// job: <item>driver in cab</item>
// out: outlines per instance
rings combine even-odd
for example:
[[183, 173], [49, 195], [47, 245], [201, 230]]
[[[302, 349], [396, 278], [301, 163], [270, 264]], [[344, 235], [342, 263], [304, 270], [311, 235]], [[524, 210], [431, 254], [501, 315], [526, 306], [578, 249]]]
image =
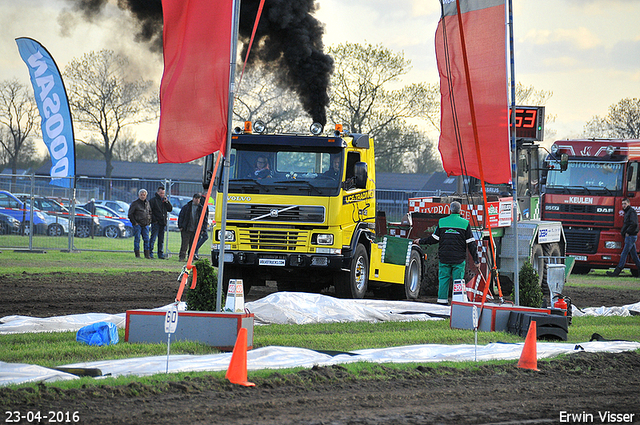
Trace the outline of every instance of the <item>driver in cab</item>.
[[341, 179], [341, 172], [340, 168], [341, 164], [341, 158], [338, 156], [334, 156], [336, 157], [331, 158], [331, 166], [328, 170], [323, 173], [324, 176], [334, 179], [339, 180]]
[[265, 156], [259, 156], [256, 161], [255, 170], [247, 177], [252, 178], [259, 180], [266, 178], [272, 178], [272, 172], [270, 168], [268, 158]]

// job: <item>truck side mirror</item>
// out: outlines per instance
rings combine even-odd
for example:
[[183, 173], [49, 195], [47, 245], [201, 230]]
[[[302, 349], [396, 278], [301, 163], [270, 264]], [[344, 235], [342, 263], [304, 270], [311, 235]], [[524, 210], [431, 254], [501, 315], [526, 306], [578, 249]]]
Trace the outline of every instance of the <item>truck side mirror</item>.
[[210, 184], [213, 177], [213, 172], [215, 164], [214, 158], [214, 154], [210, 154], [205, 157], [205, 160], [203, 166], [203, 173], [202, 184], [204, 189], [208, 189]]
[[568, 154], [564, 153], [566, 154], [561, 154], [560, 161], [560, 170], [563, 171], [567, 170], [568, 166], [569, 159], [568, 158]]
[[368, 177], [368, 170], [366, 162], [358, 162], [354, 164], [355, 187], [359, 189], [366, 189], [366, 184]]

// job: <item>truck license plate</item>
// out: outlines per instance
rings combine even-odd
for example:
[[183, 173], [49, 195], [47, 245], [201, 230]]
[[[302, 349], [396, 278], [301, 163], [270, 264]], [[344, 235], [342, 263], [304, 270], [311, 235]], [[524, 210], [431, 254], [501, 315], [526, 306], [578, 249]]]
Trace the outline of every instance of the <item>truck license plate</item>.
[[574, 256], [575, 260], [578, 261], [587, 261], [587, 256]]
[[259, 260], [259, 265], [272, 266], [285, 266], [287, 262], [283, 259], [274, 259], [262, 258], [260, 259]]

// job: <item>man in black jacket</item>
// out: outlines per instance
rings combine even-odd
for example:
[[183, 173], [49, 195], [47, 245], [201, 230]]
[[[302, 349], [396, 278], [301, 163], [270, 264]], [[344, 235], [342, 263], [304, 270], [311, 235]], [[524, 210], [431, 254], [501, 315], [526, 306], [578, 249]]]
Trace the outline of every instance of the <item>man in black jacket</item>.
[[143, 240], [144, 257], [150, 259], [149, 242], [149, 233], [148, 226], [151, 221], [151, 210], [147, 196], [147, 191], [144, 189], [140, 189], [138, 193], [138, 199], [131, 203], [128, 213], [128, 217], [131, 222], [133, 227], [134, 243], [134, 252], [136, 257], [140, 258], [140, 236]]
[[628, 256], [630, 254], [639, 271], [640, 269], [640, 259], [636, 250], [636, 242], [639, 229], [638, 224], [638, 218], [636, 210], [630, 206], [630, 202], [628, 198], [624, 198], [622, 201], [622, 206], [624, 213], [623, 225], [621, 230], [621, 234], [624, 240], [624, 245], [618, 265], [613, 272], [607, 271], [607, 276], [618, 276], [624, 267]]
[[165, 231], [167, 223], [167, 214], [173, 209], [171, 204], [165, 194], [165, 188], [161, 185], [154, 196], [149, 202], [151, 209], [151, 232], [149, 244], [150, 253], [150, 257], [153, 258], [153, 251], [156, 237], [158, 241], [157, 255], [159, 259], [165, 259], [163, 252]]
[[[178, 227], [181, 232], [181, 246], [179, 254], [179, 261], [186, 261], [186, 257], [189, 252], [194, 239], [199, 219], [202, 212], [201, 195], [196, 192], [191, 200], [185, 206], [181, 208], [178, 220]], [[208, 219], [208, 209], [204, 217], [205, 223]]]
[[476, 242], [472, 233], [469, 221], [460, 216], [461, 204], [454, 200], [450, 205], [450, 215], [439, 220], [438, 225], [432, 235], [426, 238], [415, 239], [414, 243], [419, 245], [439, 243], [439, 286], [437, 304], [448, 304], [449, 284], [451, 280], [464, 279], [466, 265], [467, 249], [471, 255], [477, 269], [479, 265]]

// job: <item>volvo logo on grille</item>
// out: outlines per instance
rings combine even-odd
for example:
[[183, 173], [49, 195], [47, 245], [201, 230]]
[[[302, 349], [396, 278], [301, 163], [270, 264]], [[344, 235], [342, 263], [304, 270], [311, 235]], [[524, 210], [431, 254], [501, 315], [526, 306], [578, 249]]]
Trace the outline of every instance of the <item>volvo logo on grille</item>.
[[274, 208], [270, 210], [270, 214], [269, 215], [274, 218], [278, 217], [278, 210]]

